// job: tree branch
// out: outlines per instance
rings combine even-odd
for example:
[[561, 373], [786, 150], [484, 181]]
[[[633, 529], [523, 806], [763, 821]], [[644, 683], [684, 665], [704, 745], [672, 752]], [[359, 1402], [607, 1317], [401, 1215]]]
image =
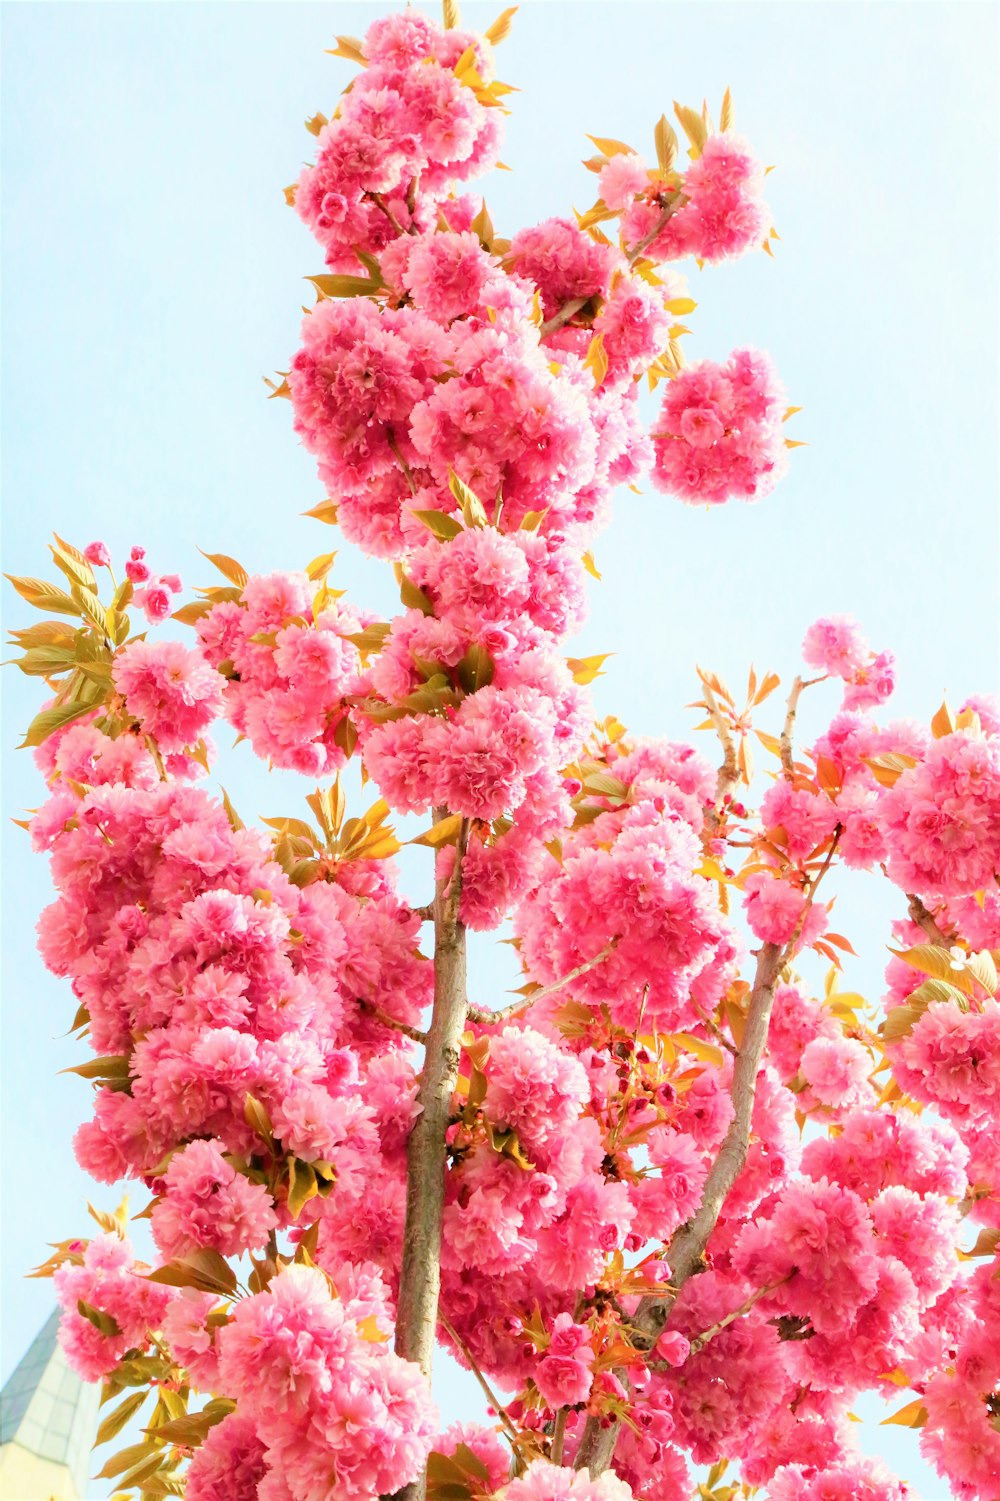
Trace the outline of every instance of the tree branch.
[[626, 251], [629, 264], [632, 267], [642, 254], [648, 247], [660, 234], [675, 212], [687, 203], [687, 199], [679, 194], [674, 201], [666, 206], [653, 229], [634, 246], [631, 251]]
[[951, 939], [943, 933], [932, 915], [919, 897], [911, 893], [907, 893], [908, 907], [909, 916], [923, 931], [932, 943], [944, 947], [950, 947]]
[[757, 1289], [739, 1306], [707, 1329], [690, 1342], [690, 1353], [697, 1353], [722, 1331], [738, 1319], [744, 1316], [754, 1307], [756, 1303], [785, 1283], [792, 1274], [776, 1282]]
[[414, 1027], [384, 1012], [378, 1007], [362, 1002], [362, 1010], [385, 1026], [397, 1031], [416, 1042], [423, 1044], [427, 1043], [429, 1034]]
[[723, 762], [718, 771], [717, 778], [715, 802], [706, 819], [709, 833], [715, 835], [721, 822], [720, 810], [739, 778], [738, 762], [734, 738], [710, 686], [702, 679], [705, 696], [705, 704], [723, 750]]
[[590, 296], [573, 298], [561, 307], [558, 312], [541, 324], [538, 331], [540, 340], [563, 326], [591, 300]]
[[499, 1023], [528, 1009], [538, 1002], [556, 993], [574, 980], [593, 969], [611, 954], [619, 940], [617, 935], [596, 956], [580, 965], [556, 982], [504, 1007], [497, 1011], [493, 1011], [470, 1005], [468, 1009], [468, 1018], [478, 1024], [487, 1025]]
[[503, 1425], [515, 1443], [520, 1443], [520, 1434], [508, 1415], [502, 1403], [493, 1390], [465, 1342], [444, 1315], [439, 1312], [438, 1322], [461, 1352], [478, 1384], [492, 1407], [497, 1413]]

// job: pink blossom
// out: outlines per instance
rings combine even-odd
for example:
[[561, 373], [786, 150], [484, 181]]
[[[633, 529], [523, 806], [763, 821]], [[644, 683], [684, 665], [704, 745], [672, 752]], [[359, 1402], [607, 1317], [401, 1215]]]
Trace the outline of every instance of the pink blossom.
[[638, 154], [621, 152], [613, 156], [602, 169], [599, 176], [599, 195], [608, 208], [615, 210], [623, 209], [638, 194], [643, 192], [649, 185], [648, 170], [644, 161]]
[[735, 350], [724, 367], [705, 360], [686, 368], [668, 384], [653, 439], [655, 453], [654, 482], [658, 488], [690, 504], [718, 504], [736, 496], [750, 501], [768, 495], [787, 465], [781, 421], [784, 395], [768, 359], [754, 350]]
[[153, 738], [163, 752], [179, 751], [194, 745], [220, 711], [222, 704], [222, 687], [217, 676], [196, 653], [174, 642], [151, 643], [136, 639], [123, 649], [115, 660], [113, 671], [115, 685], [122, 694], [129, 714], [139, 721], [144, 732]]

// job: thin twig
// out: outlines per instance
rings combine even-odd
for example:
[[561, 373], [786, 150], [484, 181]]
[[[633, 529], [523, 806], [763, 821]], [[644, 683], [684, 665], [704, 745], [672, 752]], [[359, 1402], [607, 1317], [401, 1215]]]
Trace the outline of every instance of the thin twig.
[[585, 296], [572, 299], [562, 306], [558, 312], [551, 318], [542, 323], [539, 328], [539, 338], [543, 339], [563, 326], [591, 300], [591, 296]]
[[426, 1044], [428, 1034], [388, 1014], [378, 1007], [362, 1001], [361, 1006], [363, 1011], [382, 1024], [401, 1033], [417, 1043]]
[[392, 427], [387, 427], [387, 441], [391, 449], [400, 465], [410, 491], [411, 497], [415, 497], [417, 493], [417, 488], [410, 468], [400, 449]]
[[721, 1045], [733, 1056], [738, 1056], [738, 1050], [711, 1016], [701, 1008], [691, 996], [691, 1005], [703, 1023], [716, 1037]]
[[710, 686], [702, 679], [705, 696], [705, 703], [723, 750], [723, 762], [718, 771], [714, 806], [709, 812], [707, 820], [710, 835], [715, 834], [721, 821], [720, 811], [725, 800], [739, 780], [738, 760], [732, 732]]
[[[758, 1075], [766, 1043], [775, 987], [814, 901], [816, 891], [830, 866], [842, 831], [838, 825], [823, 865], [809, 888], [798, 925], [787, 945], [763, 944], [757, 952], [756, 973], [748, 1007], [746, 1029], [733, 1069], [731, 1092], [734, 1114], [722, 1145], [708, 1175], [700, 1205], [694, 1217], [675, 1234], [669, 1248], [670, 1284], [668, 1294], [648, 1295], [641, 1300], [633, 1320], [635, 1344], [651, 1350], [664, 1329], [678, 1295], [687, 1280], [704, 1265], [704, 1254], [729, 1194], [745, 1164], [748, 1154]], [[616, 1419], [610, 1423], [592, 1416], [587, 1420], [576, 1461], [576, 1469], [587, 1467], [594, 1478], [611, 1464], [622, 1424]]]
[[474, 1006], [468, 1008], [469, 1019], [481, 1025], [496, 1024], [518, 1014], [554, 994], [576, 979], [592, 970], [612, 953], [619, 940], [617, 935], [596, 956], [580, 965], [556, 982], [540, 989], [527, 996], [496, 1011], [492, 1011]]
[[794, 779], [793, 746], [793, 734], [800, 695], [803, 690], [825, 680], [825, 676], [816, 678], [803, 680], [800, 676], [795, 679], [788, 699], [786, 717], [780, 738], [780, 757], [783, 770], [787, 779]]
[[394, 229], [401, 235], [418, 233], [414, 227], [408, 229], [402, 225], [391, 209], [381, 193], [370, 191], [365, 194], [379, 209], [387, 218]]
[[493, 1390], [465, 1342], [444, 1314], [438, 1311], [438, 1322], [461, 1352], [475, 1378], [509, 1434], [516, 1443], [520, 1444], [520, 1434], [508, 1415], [502, 1403]]
[[671, 218], [688, 200], [682, 195], [678, 195], [673, 202], [665, 207], [659, 219], [652, 230], [627, 253], [629, 265], [633, 266], [642, 254], [659, 235]]
[[799, 698], [804, 685], [801, 677], [796, 677], [787, 701], [786, 717], [780, 738], [780, 757], [782, 768], [787, 779], [794, 779], [793, 750], [793, 733]]
[[742, 1304], [690, 1341], [690, 1354], [696, 1354], [721, 1332], [735, 1321], [748, 1313], [761, 1299], [774, 1291], [788, 1281], [792, 1273], [774, 1283], [763, 1286], [751, 1294]]

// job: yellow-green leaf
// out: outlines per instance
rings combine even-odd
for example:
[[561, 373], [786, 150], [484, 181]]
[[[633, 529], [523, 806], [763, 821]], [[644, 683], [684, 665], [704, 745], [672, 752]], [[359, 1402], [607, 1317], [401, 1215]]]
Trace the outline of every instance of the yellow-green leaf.
[[455, 814], [447, 816], [419, 835], [409, 841], [410, 844], [426, 846], [435, 849], [455, 842], [461, 829], [462, 819], [460, 815]]
[[654, 130], [654, 137], [657, 160], [661, 171], [666, 175], [671, 169], [678, 150], [678, 141], [675, 132], [664, 114], [657, 123]]
[[463, 528], [461, 524], [453, 515], [437, 510], [421, 510], [413, 509], [412, 514], [419, 520], [439, 539], [443, 541], [449, 540], [462, 532]]
[[603, 674], [601, 670], [604, 664], [613, 653], [605, 653], [578, 659], [574, 658], [568, 658], [567, 663], [575, 682], [580, 685], [587, 685]]
[[140, 1390], [129, 1395], [103, 1419], [98, 1429], [94, 1443], [95, 1447], [111, 1440], [126, 1425], [129, 1420], [141, 1407], [148, 1397], [148, 1391]]
[[52, 610], [58, 613], [80, 616], [81, 612], [79, 604], [69, 595], [51, 583], [40, 579], [5, 574], [20, 596], [36, 608]]
[[913, 1428], [921, 1428], [927, 1421], [927, 1411], [923, 1404], [922, 1399], [917, 1398], [883, 1421], [880, 1426], [897, 1425]]
[[606, 156], [610, 158], [619, 154], [635, 154], [634, 148], [619, 140], [588, 135], [587, 138]]

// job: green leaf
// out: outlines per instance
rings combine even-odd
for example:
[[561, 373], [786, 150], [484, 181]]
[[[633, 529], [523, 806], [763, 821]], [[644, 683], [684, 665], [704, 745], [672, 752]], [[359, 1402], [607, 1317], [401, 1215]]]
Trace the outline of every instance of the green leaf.
[[95, 1327], [103, 1336], [111, 1338], [119, 1336], [122, 1331], [117, 1321], [112, 1315], [97, 1308], [81, 1298], [77, 1302], [77, 1312]]
[[95, 1478], [100, 1479], [117, 1477], [150, 1459], [155, 1459], [157, 1469], [164, 1457], [163, 1451], [155, 1447], [148, 1439], [144, 1441], [127, 1447], [111, 1457]]
[[44, 580], [5, 574], [20, 596], [36, 608], [49, 610], [79, 617], [81, 613], [80, 606], [67, 593]]
[[473, 528], [481, 528], [487, 526], [488, 520], [484, 506], [473, 490], [449, 466], [449, 490], [461, 508], [466, 527]]
[[64, 646], [47, 646], [30, 647], [22, 657], [14, 660], [14, 664], [27, 676], [48, 677], [64, 673], [76, 664], [75, 650]]
[[200, 1444], [210, 1430], [236, 1409], [235, 1400], [215, 1398], [202, 1410], [144, 1430], [154, 1439], [193, 1448]]
[[102, 1082], [128, 1080], [130, 1069], [130, 1055], [104, 1055], [90, 1060], [80, 1065], [62, 1070], [59, 1072], [74, 1074], [85, 1079]]
[[25, 746], [39, 746], [59, 729], [76, 719], [80, 719], [81, 714], [89, 714], [95, 704], [61, 704], [56, 708], [46, 708], [32, 720], [18, 749], [23, 752]]
[[580, 659], [568, 658], [567, 663], [575, 682], [580, 685], [589, 685], [599, 676], [603, 675], [601, 670], [604, 663], [613, 653], [604, 653]]
[[421, 589], [400, 569], [399, 581], [401, 602], [408, 608], [416, 608], [426, 615], [433, 615], [433, 605], [428, 595]]
[[50, 544], [50, 550], [57, 567], [74, 583], [78, 584], [92, 592], [97, 593], [97, 584], [91, 565], [80, 551], [53, 534], [55, 538], [55, 544]]
[[346, 639], [350, 641], [362, 652], [369, 653], [381, 651], [391, 628], [388, 622], [372, 623], [359, 632], [347, 636]]
[[317, 1175], [311, 1165], [290, 1155], [287, 1206], [291, 1218], [296, 1219], [304, 1206], [318, 1191]]
[[461, 815], [451, 814], [440, 820], [429, 829], [409, 841], [410, 844], [425, 846], [436, 849], [448, 844], [453, 844], [457, 839], [463, 822]]
[[167, 1263], [146, 1276], [147, 1280], [171, 1286], [192, 1287], [198, 1290], [229, 1297], [236, 1293], [237, 1283], [235, 1272], [217, 1251], [202, 1249]]
[[664, 114], [658, 122], [654, 130], [654, 137], [657, 160], [662, 173], [667, 174], [672, 168], [678, 149], [678, 142], [676, 134]]
[[412, 514], [419, 520], [437, 537], [441, 540], [449, 540], [462, 532], [463, 527], [454, 517], [447, 513], [433, 509], [429, 510], [419, 510], [413, 509]]
[[457, 665], [457, 675], [464, 691], [471, 694], [488, 685], [493, 679], [495, 670], [494, 663], [485, 648], [479, 644], [473, 644]]
[[375, 294], [379, 289], [380, 284], [370, 278], [348, 275], [319, 274], [305, 277], [317, 288], [323, 298], [343, 298]]
[[146, 1401], [148, 1393], [145, 1389], [129, 1395], [103, 1419], [97, 1431], [94, 1447], [110, 1441], [119, 1432]]
[[246, 570], [235, 560], [225, 554], [209, 554], [200, 549], [204, 557], [209, 561], [233, 584], [242, 590], [245, 586], [249, 576]]

